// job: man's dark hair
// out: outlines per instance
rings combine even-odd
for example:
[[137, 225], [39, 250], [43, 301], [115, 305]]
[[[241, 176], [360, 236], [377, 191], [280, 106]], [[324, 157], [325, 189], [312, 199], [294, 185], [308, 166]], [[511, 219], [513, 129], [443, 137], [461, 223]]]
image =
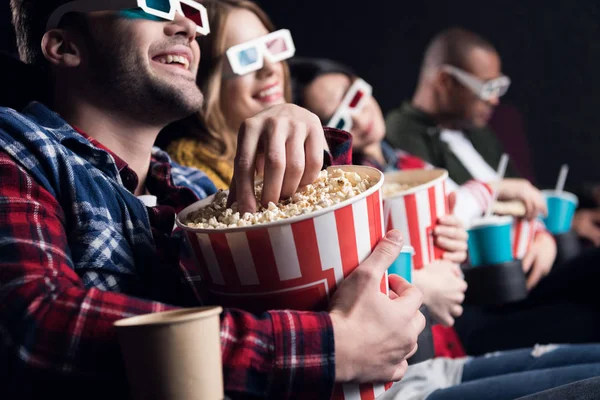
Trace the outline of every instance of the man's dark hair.
[[470, 51], [475, 48], [480, 48], [494, 52], [497, 51], [490, 42], [481, 36], [475, 33], [459, 27], [451, 27], [439, 33], [431, 40], [426, 49], [422, 67], [422, 72], [448, 64], [463, 69], [468, 69], [467, 60]]
[[51, 13], [60, 6], [71, 0], [10, 0], [10, 4], [12, 13], [12, 21], [15, 31], [17, 42], [17, 47], [21, 60], [26, 63], [41, 67], [47, 64], [41, 49], [41, 41], [46, 31], [46, 27], [47, 21]]

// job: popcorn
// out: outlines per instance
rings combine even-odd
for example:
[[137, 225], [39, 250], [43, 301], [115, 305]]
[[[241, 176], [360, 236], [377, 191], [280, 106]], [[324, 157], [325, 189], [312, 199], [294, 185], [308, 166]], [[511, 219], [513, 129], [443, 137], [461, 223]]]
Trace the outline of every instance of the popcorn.
[[384, 183], [383, 188], [383, 193], [384, 197], [391, 196], [408, 190], [412, 188], [420, 185], [422, 183], [401, 183], [391, 182], [389, 183]]
[[[314, 212], [340, 203], [366, 191], [377, 183], [377, 178], [366, 175], [362, 178], [357, 172], [346, 172], [341, 169], [336, 169], [330, 172], [326, 170], [320, 172], [319, 176], [315, 182], [303, 188], [288, 199], [276, 204], [270, 202], [266, 208], [259, 205], [259, 210], [255, 213], [245, 213], [240, 216], [237, 203], [233, 204], [231, 208], [227, 208], [227, 204], [228, 191], [219, 191], [211, 204], [190, 214], [186, 225], [193, 228], [210, 229], [220, 229], [255, 225], [277, 221]], [[257, 205], [262, 193], [262, 184], [255, 186], [255, 195], [257, 199]]]

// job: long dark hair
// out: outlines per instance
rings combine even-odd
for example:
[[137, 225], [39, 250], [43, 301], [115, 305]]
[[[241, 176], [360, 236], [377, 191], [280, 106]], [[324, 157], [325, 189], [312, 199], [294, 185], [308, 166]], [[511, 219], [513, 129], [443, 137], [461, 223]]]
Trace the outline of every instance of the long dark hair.
[[289, 61], [290, 72], [291, 76], [292, 94], [292, 98], [294, 103], [305, 108], [306, 104], [304, 94], [306, 88], [315, 80], [322, 75], [339, 73], [347, 75], [353, 81], [357, 76], [351, 68], [330, 59], [318, 58], [309, 58], [295, 57]]

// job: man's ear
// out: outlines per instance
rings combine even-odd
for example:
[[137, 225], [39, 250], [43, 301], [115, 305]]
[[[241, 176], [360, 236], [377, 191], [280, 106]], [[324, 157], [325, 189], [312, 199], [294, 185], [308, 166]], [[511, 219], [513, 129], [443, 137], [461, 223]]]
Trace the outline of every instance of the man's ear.
[[63, 67], [76, 67], [80, 65], [82, 61], [83, 47], [83, 40], [78, 34], [61, 29], [54, 29], [45, 33], [42, 39], [42, 50], [45, 57], [52, 65]]
[[452, 76], [448, 73], [444, 71], [441, 70], [436, 72], [435, 79], [435, 84], [437, 87], [446, 91], [449, 91], [454, 84], [454, 81]]

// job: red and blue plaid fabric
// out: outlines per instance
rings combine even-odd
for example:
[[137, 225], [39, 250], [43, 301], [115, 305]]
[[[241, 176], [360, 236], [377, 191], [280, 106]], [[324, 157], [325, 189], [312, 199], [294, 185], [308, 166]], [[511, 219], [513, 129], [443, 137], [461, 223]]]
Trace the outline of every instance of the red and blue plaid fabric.
[[[147, 182], [147, 189], [158, 198], [159, 207], [147, 208], [131, 193], [137, 184], [137, 176], [123, 161], [96, 142], [78, 133], [56, 114], [34, 102], [22, 114], [0, 107], [0, 249], [0, 391], [3, 398], [35, 398], [55, 395], [61, 398], [116, 399], [129, 397], [120, 352], [112, 324], [122, 318], [194, 304], [193, 288], [172, 271], [179, 271], [178, 246], [171, 233], [176, 212], [199, 198], [215, 191], [214, 186], [201, 172], [176, 165], [162, 151], [154, 150]], [[332, 390], [335, 376], [333, 332], [328, 314], [285, 311], [273, 311], [257, 316], [229, 308], [222, 315], [221, 333], [226, 392], [233, 398], [307, 399], [328, 397]], [[334, 165], [349, 158], [336, 145], [350, 147], [342, 132], [333, 132], [332, 155], [327, 161]]]

